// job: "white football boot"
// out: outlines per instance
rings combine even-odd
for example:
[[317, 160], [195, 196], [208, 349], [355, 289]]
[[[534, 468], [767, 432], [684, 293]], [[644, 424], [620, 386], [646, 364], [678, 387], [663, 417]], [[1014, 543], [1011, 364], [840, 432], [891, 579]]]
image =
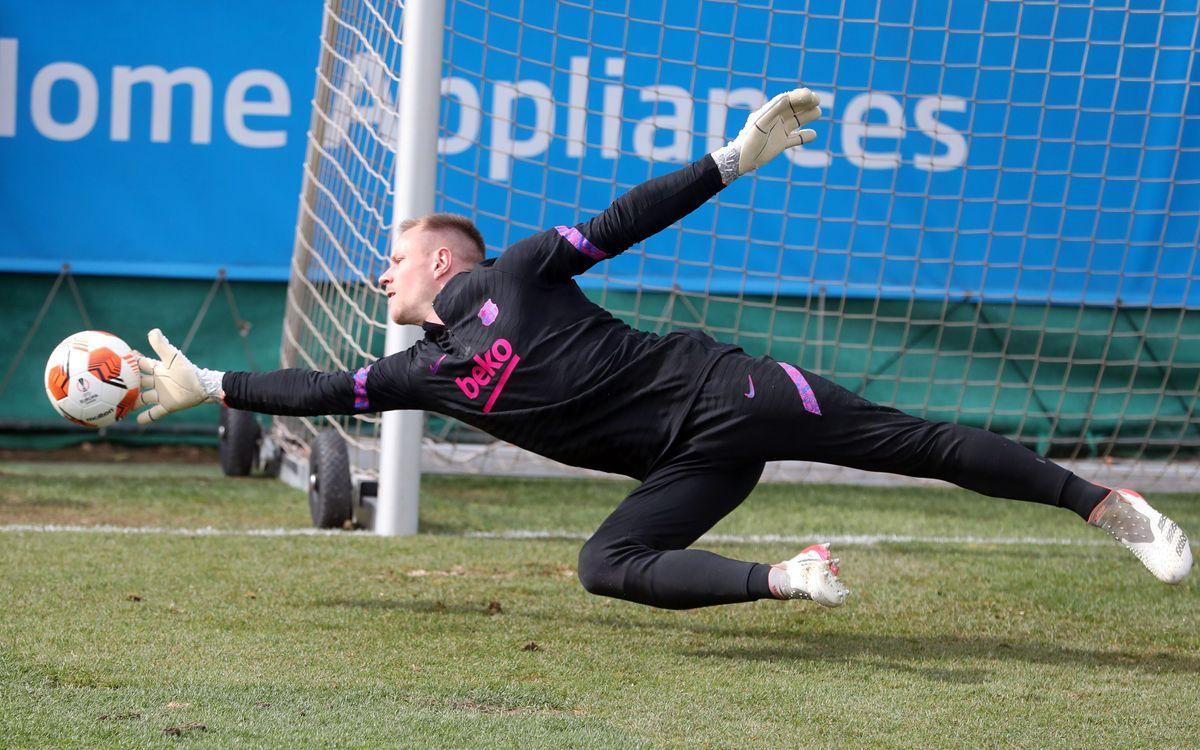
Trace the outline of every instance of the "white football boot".
[[837, 577], [839, 570], [837, 566], [839, 560], [831, 557], [827, 544], [815, 544], [805, 549], [795, 557], [772, 566], [771, 587], [776, 596], [785, 599], [808, 599], [828, 608], [842, 606], [849, 591]]
[[1139, 493], [1128, 489], [1115, 489], [1098, 505], [1088, 517], [1088, 523], [1106, 531], [1126, 547], [1161, 581], [1172, 584], [1182, 581], [1190, 570], [1193, 557], [1187, 536], [1177, 524], [1151, 507]]

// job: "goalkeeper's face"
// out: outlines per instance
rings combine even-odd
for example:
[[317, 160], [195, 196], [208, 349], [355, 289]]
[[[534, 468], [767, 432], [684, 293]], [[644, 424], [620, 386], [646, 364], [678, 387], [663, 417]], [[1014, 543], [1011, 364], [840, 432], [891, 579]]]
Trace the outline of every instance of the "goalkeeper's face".
[[433, 312], [432, 301], [452, 275], [463, 269], [445, 240], [444, 233], [418, 226], [401, 233], [393, 245], [389, 266], [379, 278], [380, 286], [388, 297], [388, 316], [394, 322], [400, 324], [419, 324], [436, 318]]

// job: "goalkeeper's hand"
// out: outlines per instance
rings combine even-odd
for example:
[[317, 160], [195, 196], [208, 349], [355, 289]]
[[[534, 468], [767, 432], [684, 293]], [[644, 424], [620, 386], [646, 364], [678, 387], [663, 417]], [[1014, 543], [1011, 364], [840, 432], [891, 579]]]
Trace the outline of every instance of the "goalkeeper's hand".
[[721, 172], [722, 178], [726, 184], [772, 160], [786, 149], [800, 146], [816, 139], [816, 131], [802, 128], [822, 115], [818, 97], [807, 88], [800, 88], [777, 95], [750, 115], [745, 125], [735, 139], [712, 154]]
[[222, 399], [221, 384], [222, 372], [211, 371], [196, 367], [187, 357], [169, 342], [160, 329], [156, 328], [148, 332], [147, 337], [151, 347], [160, 359], [139, 356], [138, 363], [141, 374], [141, 391], [137, 404], [151, 407], [139, 413], [137, 419], [138, 423], [144, 425], [160, 419], [165, 415], [195, 406], [207, 401], [218, 402]]

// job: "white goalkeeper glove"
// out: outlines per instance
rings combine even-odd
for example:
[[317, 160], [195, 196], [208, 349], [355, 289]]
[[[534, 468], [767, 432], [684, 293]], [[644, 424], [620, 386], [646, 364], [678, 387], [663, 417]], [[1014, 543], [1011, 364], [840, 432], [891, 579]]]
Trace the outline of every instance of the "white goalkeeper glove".
[[712, 154], [721, 172], [722, 180], [726, 184], [772, 160], [786, 149], [800, 146], [816, 139], [816, 131], [802, 127], [817, 119], [821, 114], [818, 96], [806, 88], [800, 88], [777, 95], [750, 115], [746, 124], [734, 140]]
[[141, 390], [138, 401], [139, 405], [152, 407], [139, 413], [137, 419], [138, 423], [144, 425], [160, 419], [165, 415], [195, 406], [205, 402], [220, 402], [223, 396], [221, 383], [224, 373], [196, 367], [187, 357], [169, 342], [160, 329], [156, 328], [148, 332], [147, 337], [151, 347], [160, 359], [139, 356], [138, 363], [141, 374]]

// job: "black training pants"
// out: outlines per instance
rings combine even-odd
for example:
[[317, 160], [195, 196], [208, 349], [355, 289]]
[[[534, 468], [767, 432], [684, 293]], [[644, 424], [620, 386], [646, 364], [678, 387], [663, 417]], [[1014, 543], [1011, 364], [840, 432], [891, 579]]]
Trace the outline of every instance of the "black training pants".
[[587, 591], [665, 608], [686, 608], [754, 600], [769, 596], [766, 565], [732, 560], [705, 551], [685, 549], [749, 496], [768, 460], [805, 460], [910, 476], [942, 479], [985, 495], [1059, 505], [1085, 516], [1107, 492], [1014, 442], [984, 430], [947, 423], [934, 423], [868, 401], [818, 375], [763, 357], [757, 358], [738, 352], [723, 356], [715, 365], [694, 402], [674, 447], [604, 522], [580, 550], [579, 576]]

